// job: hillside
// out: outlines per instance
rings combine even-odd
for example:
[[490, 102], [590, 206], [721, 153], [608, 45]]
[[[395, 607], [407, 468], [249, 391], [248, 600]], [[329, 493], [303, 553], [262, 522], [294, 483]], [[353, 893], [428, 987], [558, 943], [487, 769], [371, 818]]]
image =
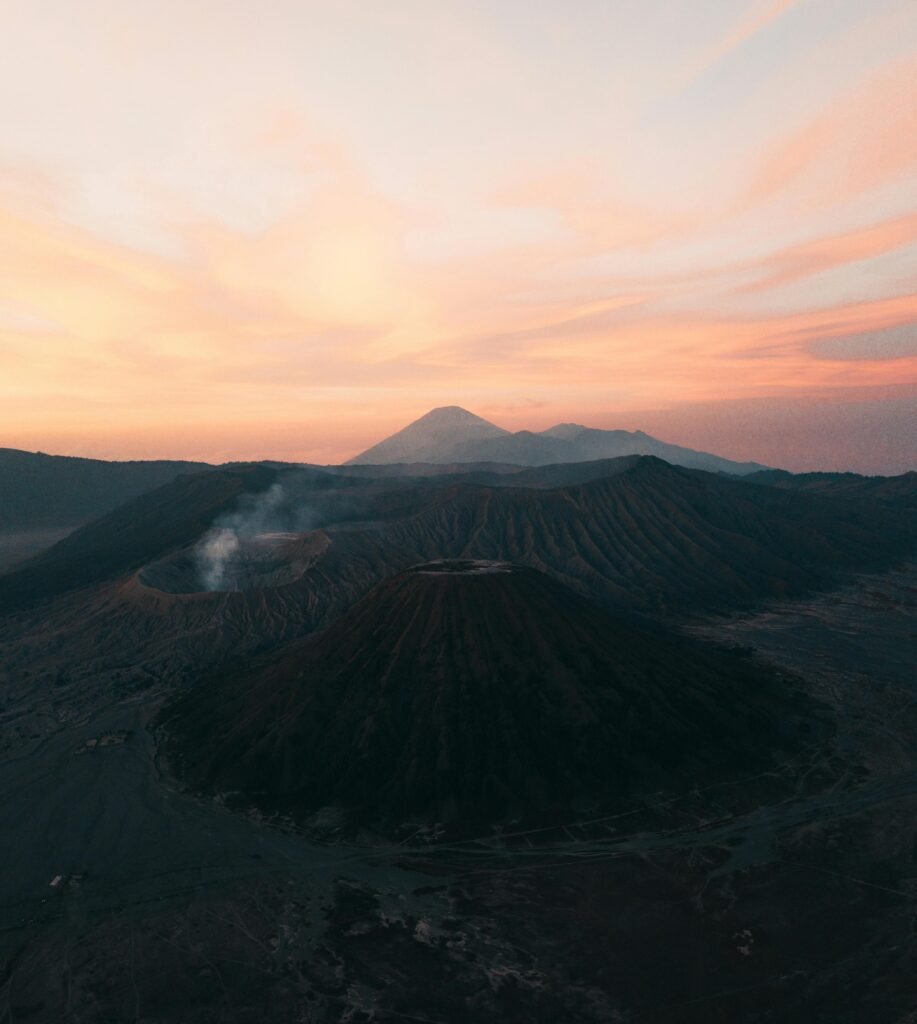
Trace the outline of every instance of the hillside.
[[244, 466], [181, 476], [149, 493], [143, 494], [99, 519], [80, 528], [41, 554], [0, 577], [0, 612], [48, 599], [72, 589], [128, 573], [164, 552], [178, 548], [199, 538], [220, 514], [233, 510], [243, 495], [263, 492], [276, 480], [277, 472], [266, 467]]
[[[656, 614], [696, 608], [723, 609], [798, 592], [825, 582], [842, 569], [879, 567], [917, 550], [917, 525], [909, 515], [868, 502], [837, 502], [816, 496], [754, 486], [719, 476], [673, 467], [655, 458], [639, 457], [571, 469], [571, 476], [585, 476], [588, 482], [546, 489], [543, 469], [525, 470], [519, 477], [534, 476], [531, 487], [507, 486], [516, 476], [498, 486], [460, 482], [406, 482], [377, 492], [355, 488], [346, 498], [358, 521], [344, 522], [326, 514], [318, 523], [332, 541], [313, 571], [324, 573], [331, 588], [337, 575], [348, 577], [347, 563], [375, 566], [376, 580], [416, 562], [442, 557], [504, 559], [538, 568], [603, 603]], [[176, 552], [142, 574], [147, 583], [179, 594], [202, 589], [187, 553]], [[251, 579], [260, 578], [269, 588], [285, 578], [282, 572], [273, 577], [266, 549], [244, 547], [238, 552]]]
[[[256, 603], [268, 635], [275, 635], [274, 618], [292, 615], [293, 621], [317, 622], [328, 617], [290, 611], [308, 593], [303, 610], [346, 606], [379, 580], [414, 563], [439, 557], [505, 559], [537, 568], [606, 605], [662, 615], [700, 609], [727, 609], [804, 591], [828, 582], [844, 569], [881, 568], [917, 551], [917, 524], [908, 513], [865, 501], [844, 501], [762, 486], [675, 467], [653, 458], [640, 457], [589, 465], [527, 470], [517, 476], [533, 486], [512, 486], [435, 480], [350, 478], [314, 471], [240, 467], [184, 477], [79, 530], [39, 556], [0, 577], [0, 611], [12, 611], [76, 588], [125, 578], [139, 570], [138, 582], [146, 591], [188, 596], [221, 589], [260, 593]], [[224, 578], [204, 579], [202, 563], [212, 524], [228, 523], [235, 532]], [[296, 538], [322, 530], [321, 556], [303, 561]], [[194, 615], [186, 600], [175, 613], [179, 621]], [[551, 488], [563, 475], [588, 481]]]
[[917, 509], [917, 470], [895, 476], [867, 476], [851, 473], [839, 473], [819, 472], [794, 474], [778, 470], [768, 470], [752, 474], [747, 478], [748, 482], [784, 489], [826, 496], [853, 499], [867, 499], [893, 507], [905, 509]]
[[910, 516], [867, 502], [835, 502], [822, 497], [754, 486], [719, 476], [675, 467], [655, 458], [640, 458], [626, 464], [614, 463], [614, 474], [587, 483], [550, 490], [457, 486], [444, 489], [418, 514], [385, 526], [378, 534], [383, 543], [415, 552], [418, 559], [445, 557], [504, 559], [531, 565], [608, 604], [658, 612], [692, 608], [727, 608], [820, 585], [842, 569], [877, 567], [917, 550], [917, 525]]
[[503, 563], [464, 560], [424, 563], [385, 581], [323, 633], [284, 651], [262, 667], [213, 679], [168, 708], [160, 718], [169, 762], [196, 788], [237, 793], [268, 810], [287, 810], [304, 817], [327, 804], [341, 805], [363, 821], [389, 828], [406, 816], [473, 823], [510, 816], [541, 817], [595, 800], [610, 802], [670, 785], [674, 777], [681, 788], [772, 764], [774, 756], [798, 746], [802, 730], [811, 728], [813, 705], [774, 676], [737, 657], [624, 624], [535, 570]]
[[143, 461], [115, 462], [32, 453], [11, 449], [0, 449], [0, 531], [54, 527], [73, 527], [97, 518], [145, 492], [149, 492], [181, 475], [199, 472], [210, 468], [207, 464], [177, 461]]
[[[888, 568], [917, 551], [917, 526], [911, 514], [863, 501], [844, 501], [754, 485], [640, 458], [615, 464], [613, 476], [550, 490], [431, 482], [362, 480], [255, 467], [184, 478], [68, 538], [41, 557], [0, 579], [0, 676], [19, 690], [59, 694], [62, 676], [76, 689], [97, 692], [99, 678], [115, 692], [123, 691], [125, 665], [143, 666], [130, 673], [131, 686], [188, 684], [206, 667], [323, 629], [383, 580], [417, 563], [439, 558], [505, 559], [541, 570], [581, 594], [626, 616], [674, 618], [707, 610], [722, 612], [832, 584], [844, 570]], [[216, 521], [233, 526], [240, 541], [218, 586], [208, 588], [200, 563]], [[289, 500], [262, 515], [279, 482]]]

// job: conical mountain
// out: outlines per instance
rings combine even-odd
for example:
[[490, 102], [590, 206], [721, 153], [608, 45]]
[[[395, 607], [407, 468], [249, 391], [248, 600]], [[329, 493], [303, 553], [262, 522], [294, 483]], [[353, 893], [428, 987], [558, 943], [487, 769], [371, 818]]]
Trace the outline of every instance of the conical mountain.
[[357, 820], [386, 828], [412, 817], [468, 823], [547, 815], [587, 800], [610, 802], [664, 788], [674, 791], [767, 766], [776, 751], [798, 745], [798, 728], [812, 716], [808, 701], [772, 674], [735, 655], [643, 629], [617, 619], [537, 571], [500, 562], [448, 561], [419, 565], [382, 583], [322, 634], [291, 647], [269, 665], [205, 683], [169, 709], [161, 719], [169, 761], [196, 789], [241, 793], [248, 802], [304, 817], [328, 804], [347, 808]]
[[352, 459], [347, 464], [379, 464], [444, 461], [443, 454], [457, 447], [507, 435], [507, 431], [458, 406], [448, 406], [434, 409], [391, 436]]
[[404, 463], [450, 464], [455, 463], [493, 463], [532, 466], [591, 461], [634, 455], [651, 455], [678, 465], [715, 472], [742, 475], [767, 468], [755, 463], [740, 463], [712, 454], [670, 444], [639, 431], [593, 429], [575, 423], [562, 423], [541, 432], [522, 430], [511, 433], [459, 407], [451, 406], [433, 410], [400, 431], [351, 459], [348, 464], [378, 465]]

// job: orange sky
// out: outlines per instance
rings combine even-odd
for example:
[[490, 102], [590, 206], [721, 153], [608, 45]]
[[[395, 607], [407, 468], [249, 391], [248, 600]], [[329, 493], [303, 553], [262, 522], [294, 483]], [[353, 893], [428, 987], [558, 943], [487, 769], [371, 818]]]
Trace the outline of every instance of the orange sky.
[[648, 429], [674, 441], [788, 466], [901, 471], [917, 455], [917, 232], [917, 6], [910, 0], [644, 0], [640, 3], [442, 0], [225, 2], [13, 0], [4, 12], [5, 58], [0, 74], [0, 446], [107, 457], [344, 459], [435, 405], [461, 404], [510, 428], [543, 428], [562, 420]]

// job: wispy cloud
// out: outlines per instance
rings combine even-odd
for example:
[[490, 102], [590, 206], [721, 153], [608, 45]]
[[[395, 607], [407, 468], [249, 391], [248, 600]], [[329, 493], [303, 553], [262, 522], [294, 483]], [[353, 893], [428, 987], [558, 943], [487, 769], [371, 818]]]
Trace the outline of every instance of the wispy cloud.
[[838, 203], [917, 170], [917, 55], [888, 67], [833, 100], [830, 106], [789, 135], [778, 139], [763, 153], [741, 201], [747, 207], [761, 204], [794, 186], [803, 188], [804, 201], [809, 208]]
[[721, 61], [798, 4], [801, 0], [754, 0], [743, 16], [736, 21], [717, 39], [691, 59], [687, 70], [680, 76], [678, 84], [681, 89], [700, 78]]
[[[183, 7], [170, 1], [133, 5], [113, 28], [103, 6], [61, 7], [62, 35], [48, 38], [39, 14], [21, 5], [10, 24], [10, 65], [0, 68], [0, 107], [6, 148], [0, 160], [0, 444], [113, 454], [345, 456], [429, 405], [457, 403], [562, 421], [605, 408], [605, 425], [629, 410], [867, 383], [885, 387], [917, 374], [914, 357], [889, 334], [916, 317], [912, 292], [917, 221], [912, 179], [917, 163], [917, 16], [846, 0], [840, 13], [788, 0], [737, 5], [584, 5], [581, 19], [561, 26], [527, 8], [472, 9], [469, 5], [279, 3], [263, 18], [241, 5], [200, 4], [179, 37], [168, 29]], [[679, 100], [649, 124], [644, 112], [675, 81]], [[7, 84], [28, 92], [29, 104], [13, 103]], [[784, 47], [792, 18], [793, 56]]]

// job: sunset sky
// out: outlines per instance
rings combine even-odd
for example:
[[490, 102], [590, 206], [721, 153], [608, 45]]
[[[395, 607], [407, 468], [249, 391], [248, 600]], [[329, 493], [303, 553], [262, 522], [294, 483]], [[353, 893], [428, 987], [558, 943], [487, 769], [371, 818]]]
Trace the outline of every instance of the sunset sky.
[[460, 404], [510, 429], [542, 429], [560, 421], [643, 429], [671, 441], [788, 467], [894, 472], [917, 468], [917, 4], [912, 0], [119, 0], [4, 0], [0, 75], [0, 446], [100, 457], [274, 458], [329, 462], [345, 459], [436, 405]]

